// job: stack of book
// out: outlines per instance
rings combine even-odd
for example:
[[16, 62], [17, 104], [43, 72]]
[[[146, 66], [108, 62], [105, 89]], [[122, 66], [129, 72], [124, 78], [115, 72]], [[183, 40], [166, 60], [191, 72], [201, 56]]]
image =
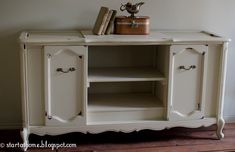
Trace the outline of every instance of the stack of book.
[[101, 35], [105, 35], [103, 34], [107, 35], [111, 33], [112, 31], [113, 26], [115, 17], [117, 12], [116, 10], [110, 10], [109, 8], [105, 7], [101, 7], [101, 8], [98, 15], [94, 26], [92, 32], [94, 33], [92, 34]]

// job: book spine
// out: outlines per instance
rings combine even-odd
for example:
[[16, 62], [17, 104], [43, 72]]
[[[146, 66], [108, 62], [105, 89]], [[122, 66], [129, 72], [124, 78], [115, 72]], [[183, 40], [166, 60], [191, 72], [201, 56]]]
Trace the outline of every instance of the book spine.
[[103, 19], [98, 32], [97, 35], [101, 35], [102, 33], [102, 31], [104, 27], [105, 22], [107, 18], [109, 10], [108, 12], [107, 10], [107, 12], [103, 17]]
[[104, 35], [110, 21], [111, 17], [113, 13], [113, 10], [109, 10], [107, 17], [102, 30], [101, 35]]
[[114, 22], [117, 12], [116, 10], [112, 10], [113, 12], [110, 20], [105, 32], [106, 35], [109, 35], [111, 33], [114, 23]]

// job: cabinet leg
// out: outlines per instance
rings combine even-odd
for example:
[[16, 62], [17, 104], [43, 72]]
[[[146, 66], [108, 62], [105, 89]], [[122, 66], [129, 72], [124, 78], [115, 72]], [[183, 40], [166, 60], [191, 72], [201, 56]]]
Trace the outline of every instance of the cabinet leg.
[[220, 139], [224, 138], [223, 127], [224, 129], [225, 122], [223, 118], [219, 118], [217, 124], [217, 133], [216, 131], [218, 139]]
[[23, 130], [21, 132], [21, 137], [23, 141], [24, 146], [22, 148], [23, 151], [27, 151], [29, 143], [28, 139], [29, 135], [28, 129], [27, 128], [23, 128]]

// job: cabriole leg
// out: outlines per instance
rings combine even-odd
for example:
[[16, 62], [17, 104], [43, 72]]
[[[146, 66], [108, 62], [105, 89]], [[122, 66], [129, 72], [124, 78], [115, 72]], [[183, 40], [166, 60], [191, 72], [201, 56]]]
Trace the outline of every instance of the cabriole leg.
[[224, 138], [223, 127], [224, 129], [225, 122], [223, 118], [219, 118], [221, 119], [218, 119], [217, 126], [217, 131], [216, 131], [218, 139], [220, 139]]
[[24, 147], [23, 145], [22, 150], [27, 151], [28, 147], [29, 141], [28, 142], [29, 133], [27, 128], [23, 128], [23, 130], [21, 132], [21, 137], [23, 141]]

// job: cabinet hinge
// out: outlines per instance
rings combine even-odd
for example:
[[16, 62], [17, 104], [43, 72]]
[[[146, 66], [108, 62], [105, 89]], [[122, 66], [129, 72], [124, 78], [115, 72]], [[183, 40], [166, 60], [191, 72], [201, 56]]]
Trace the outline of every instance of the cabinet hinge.
[[199, 102], [198, 104], [198, 110], [202, 109], [201, 108], [201, 104]]
[[52, 56], [49, 52], [47, 55], [48, 58], [51, 58]]
[[45, 114], [45, 118], [46, 116], [49, 120], [53, 118], [50, 116], [49, 117], [46, 111]]
[[206, 52], [203, 52], [202, 55], [205, 55]]

